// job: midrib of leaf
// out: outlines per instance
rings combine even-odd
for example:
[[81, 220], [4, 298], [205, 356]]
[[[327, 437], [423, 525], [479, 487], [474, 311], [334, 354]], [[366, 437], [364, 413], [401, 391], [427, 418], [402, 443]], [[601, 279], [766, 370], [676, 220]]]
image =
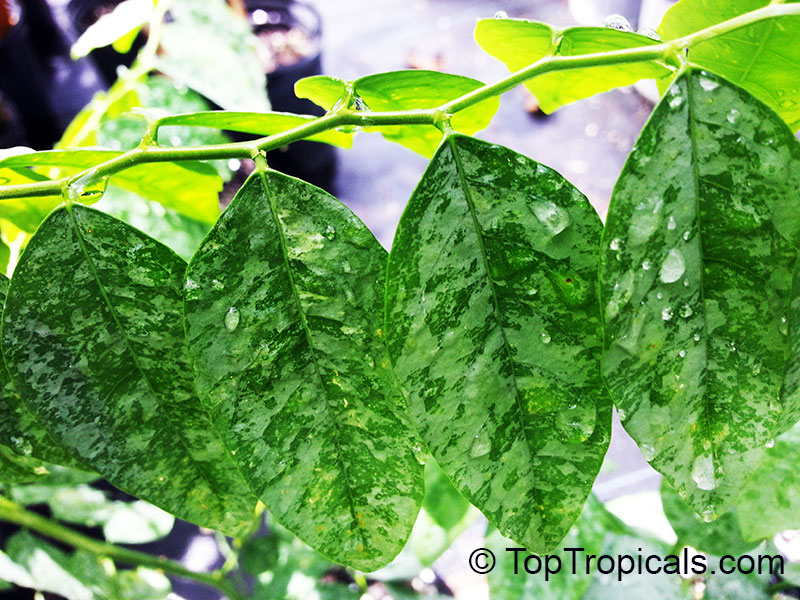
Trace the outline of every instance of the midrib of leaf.
[[[703, 308], [703, 331], [704, 359], [705, 363], [704, 370], [705, 375], [702, 382], [703, 416], [706, 430], [705, 434], [711, 445], [712, 467], [714, 471], [714, 479], [716, 482], [716, 470], [718, 449], [711, 435], [711, 426], [710, 403], [706, 396], [709, 341], [708, 320], [707, 315], [708, 311], [705, 296], [705, 263], [703, 245], [703, 230], [701, 214], [699, 185], [700, 179], [698, 167], [698, 154], [696, 140], [696, 125], [693, 113], [693, 95], [692, 88], [693, 84], [692, 77], [688, 76], [686, 80], [687, 98], [687, 116], [689, 123], [689, 130], [692, 171], [692, 176], [694, 187], [695, 211], [697, 222], [697, 234], [699, 255], [699, 287], [700, 301]], [[689, 75], [698, 71], [688, 71]]]
[[[159, 407], [170, 423], [174, 424], [170, 411], [166, 409], [162, 403], [160, 396], [156, 393], [152, 383], [145, 372], [138, 363], [137, 355], [133, 350], [127, 335], [119, 320], [117, 313], [109, 297], [92, 260], [82, 233], [73, 213], [71, 206], [67, 205], [66, 208], [77, 237], [81, 251], [89, 267], [93, 277], [100, 291], [101, 295], [111, 314], [114, 323], [123, 339], [126, 348], [131, 355], [134, 365], [146, 383], [149, 390]], [[178, 433], [177, 437], [197, 471], [202, 477], [211, 490], [215, 490], [216, 486], [212, 484], [205, 471], [196, 460], [192, 452], [190, 452], [186, 441], [183, 436], [182, 429], [179, 425], [176, 429]]]
[[[454, 157], [456, 168], [478, 241], [482, 262], [490, 287], [492, 297], [494, 318], [502, 337], [505, 353], [509, 362], [514, 390], [515, 403], [518, 413], [520, 426], [528, 453], [533, 461], [535, 454], [523, 421], [524, 412], [520, 402], [518, 385], [513, 358], [505, 330], [500, 320], [500, 308], [494, 281], [491, 277], [485, 245], [475, 209], [469, 186], [457, 148], [454, 135], [450, 134], [446, 138]], [[541, 505], [538, 489], [534, 485], [531, 489], [538, 504]]]
[[298, 313], [317, 377], [321, 387], [326, 396], [325, 410], [336, 432], [333, 441], [336, 453], [336, 457], [343, 475], [345, 486], [347, 491], [349, 510], [353, 524], [364, 546], [368, 545], [365, 533], [357, 520], [352, 488], [339, 443], [339, 437], [341, 433], [336, 415], [332, 413], [327, 396], [327, 389], [319, 365], [312, 339], [312, 335], [304, 312], [289, 261], [287, 241], [272, 194], [266, 180], [264, 167], [257, 165], [259, 176], [269, 207], [271, 216], [278, 232], [281, 252], [291, 291], [292, 300]]

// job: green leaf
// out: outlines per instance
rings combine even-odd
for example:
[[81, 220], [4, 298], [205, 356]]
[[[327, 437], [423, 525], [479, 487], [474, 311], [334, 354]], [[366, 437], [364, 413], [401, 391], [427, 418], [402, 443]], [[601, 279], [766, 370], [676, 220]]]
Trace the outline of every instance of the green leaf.
[[724, 512], [758, 464], [763, 447], [779, 428], [783, 413], [797, 414], [798, 407], [779, 397], [784, 368], [789, 352], [785, 319], [792, 293], [792, 274], [800, 241], [800, 214], [796, 191], [800, 185], [800, 145], [781, 119], [747, 92], [710, 73], [691, 68], [675, 81], [648, 121], [626, 163], [613, 192], [603, 237], [600, 289], [605, 318], [604, 375], [624, 425], [653, 467], [663, 474], [695, 511], [710, 519]]
[[87, 55], [93, 50], [114, 44], [121, 39], [130, 38], [130, 34], [138, 32], [149, 20], [154, 6], [153, 0], [124, 0], [115, 6], [112, 11], [101, 15], [96, 22], [89, 26], [72, 46], [71, 55], [74, 61]]
[[[572, 27], [562, 30], [556, 30], [544, 23], [534, 21], [511, 19], [481, 19], [476, 25], [475, 38], [479, 46], [486, 52], [504, 63], [510, 71], [515, 72], [547, 56], [573, 56], [654, 45], [658, 42], [642, 35], [603, 27]], [[567, 70], [539, 75], [524, 84], [533, 93], [545, 113], [550, 113], [564, 105], [615, 88], [630, 85], [641, 79], [658, 78], [670, 75], [671, 70], [663, 64], [654, 61]]]
[[5, 446], [0, 445], [0, 482], [5, 483], [25, 483], [37, 480], [47, 474], [47, 469], [43, 462], [37, 459], [20, 455]]
[[277, 519], [307, 543], [333, 560], [365, 570], [373, 570], [389, 562], [400, 550], [408, 536], [422, 500], [423, 472], [412, 447], [414, 438], [399, 415], [404, 408], [395, 388], [380, 335], [386, 254], [364, 224], [341, 203], [314, 186], [276, 172], [256, 173], [245, 183], [192, 260], [187, 273], [185, 308], [187, 338], [199, 390], [244, 477]]
[[678, 543], [682, 546], [690, 546], [702, 552], [721, 556], [730, 553], [736, 553], [741, 554], [757, 546], [760, 540], [754, 542], [743, 539], [739, 523], [737, 508], [733, 508], [709, 524], [702, 519], [689, 507], [683, 501], [678, 494], [666, 480], [662, 480], [661, 491], [661, 497], [664, 512], [678, 538]]
[[[0, 218], [8, 221], [20, 229], [27, 232], [33, 232], [50, 211], [62, 202], [61, 195], [51, 196], [10, 199], [0, 201]], [[3, 166], [6, 155], [0, 154], [0, 186], [16, 185], [44, 181], [48, 181], [48, 178], [25, 168], [18, 167], [14, 168]]]
[[244, 571], [252, 575], [257, 575], [264, 572], [272, 570], [277, 564], [280, 557], [280, 538], [276, 535], [265, 535], [267, 536], [254, 537], [248, 538], [242, 546], [239, 556], [239, 564]]
[[584, 196], [554, 171], [508, 149], [454, 134], [441, 145], [408, 204], [398, 227], [388, 265], [386, 324], [388, 346], [399, 382], [407, 394], [412, 419], [437, 462], [457, 487], [502, 533], [537, 553], [554, 548], [580, 513], [602, 461], [609, 440], [611, 407], [600, 378], [600, 322], [595, 294], [596, 250], [601, 230], [600, 220]]
[[[160, 126], [176, 125], [195, 127], [215, 128], [248, 133], [265, 136], [281, 132], [316, 120], [317, 117], [276, 112], [264, 113], [221, 111], [209, 111], [170, 116], [160, 119]], [[348, 148], [352, 146], [352, 135], [333, 130], [329, 130], [304, 138], [313, 141], [324, 142], [341, 147]]]
[[764, 458], [736, 502], [736, 514], [744, 539], [756, 541], [772, 538], [776, 533], [800, 527], [800, 484], [797, 477], [797, 457], [800, 452], [800, 427], [796, 427], [775, 440], [774, 446], [766, 451]]
[[[212, 224], [220, 216], [218, 194], [222, 187], [222, 182], [214, 168], [196, 161], [178, 163], [164, 162], [137, 165], [113, 175], [110, 181], [122, 188], [159, 203], [189, 217]], [[17, 168], [33, 166], [47, 166], [71, 169], [75, 171], [84, 170], [119, 156], [119, 151], [74, 149], [29, 153], [10, 157], [0, 161], [0, 167]], [[90, 199], [97, 200], [93, 195]]]
[[[761, 20], [692, 46], [689, 56], [692, 63], [715, 72], [745, 89], [775, 110], [790, 126], [794, 132], [800, 129], [800, 48], [796, 41], [800, 35], [800, 15]], [[667, 11], [658, 30], [664, 40], [674, 39], [768, 5], [770, 0], [681, 0]], [[662, 90], [668, 86], [668, 79], [660, 82]]]
[[[755, 566], [755, 571], [751, 573], [736, 571], [732, 573], [724, 573], [720, 570], [714, 570], [704, 576], [705, 588], [703, 600], [768, 600], [787, 597], [767, 590], [771, 579], [769, 555], [780, 556], [774, 547], [761, 546], [758, 550], [748, 553], [754, 562], [744, 561], [743, 566], [747, 569], [751, 564]], [[737, 563], [726, 561], [726, 569], [734, 568]], [[710, 565], [718, 562], [719, 558], [713, 557], [709, 560]], [[783, 567], [783, 562], [776, 561], [771, 568], [777, 568], [779, 564]], [[763, 569], [762, 573], [757, 572], [759, 568]]]
[[80, 205], [55, 210], [40, 227], [20, 259], [8, 293], [2, 333], [5, 358], [16, 387], [28, 407], [60, 443], [119, 488], [190, 521], [234, 535], [249, 526], [256, 501], [242, 481], [195, 394], [185, 350], [181, 313], [181, 292], [186, 263], [166, 247], [113, 217]]
[[[156, 63], [158, 70], [200, 93], [224, 109], [244, 111], [259, 111], [264, 112], [269, 110], [264, 71], [257, 55], [258, 41], [252, 33], [246, 20], [240, 18], [221, 0], [214, 0], [200, 3], [193, 0], [176, 0], [169, 9], [173, 19], [163, 25], [161, 44], [163, 52], [158, 55]], [[197, 53], [198, 40], [202, 40], [203, 53]]]
[[115, 600], [166, 600], [171, 590], [170, 582], [163, 574], [149, 569], [139, 568], [134, 571], [108, 572], [101, 562], [102, 558], [82, 551], [69, 554], [51, 544], [22, 531], [13, 535], [8, 541], [6, 551], [0, 551], [0, 578], [23, 587], [56, 594], [69, 600], [99, 600], [111, 598]]
[[339, 78], [326, 75], [317, 75], [303, 78], [297, 81], [294, 86], [294, 90], [297, 97], [308, 99], [315, 103], [326, 111], [330, 111], [336, 107], [337, 103], [346, 99], [348, 92], [348, 87], [352, 85], [348, 82]]
[[[6, 366], [0, 357], [0, 447], [6, 455], [4, 463], [15, 462], [28, 470], [33, 469], [35, 473], [40, 469], [42, 461], [82, 468], [81, 463], [65, 448], [58, 444], [24, 404], [12, 382]], [[4, 307], [10, 280], [0, 274], [0, 297]], [[20, 457], [7, 455], [3, 447], [9, 448]]]
[[449, 530], [458, 525], [469, 510], [470, 505], [453, 486], [448, 478], [435, 461], [431, 460], [426, 463], [425, 472], [425, 496], [423, 506], [435, 523], [444, 529]]
[[[409, 70], [376, 74], [360, 78], [351, 84], [357, 99], [356, 106], [363, 110], [378, 111], [393, 111], [435, 108], [482, 86], [482, 82], [466, 77], [433, 71], [417, 70]], [[365, 131], [379, 131], [386, 139], [400, 144], [427, 157], [433, 154], [442, 138], [442, 132], [432, 125], [402, 125], [365, 128]], [[462, 133], [473, 134], [487, 127], [499, 107], [499, 97], [492, 97], [455, 114], [451, 121], [452, 128]], [[299, 81], [294, 89], [300, 97], [306, 97], [329, 110], [337, 80], [323, 86], [324, 76]]]

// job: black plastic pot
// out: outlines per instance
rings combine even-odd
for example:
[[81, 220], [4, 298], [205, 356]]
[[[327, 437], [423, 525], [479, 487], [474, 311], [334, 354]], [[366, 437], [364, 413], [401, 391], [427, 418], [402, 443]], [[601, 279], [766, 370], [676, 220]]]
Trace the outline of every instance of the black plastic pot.
[[[321, 74], [321, 19], [315, 9], [309, 5], [291, 0], [244, 0], [253, 32], [260, 38], [276, 32], [286, 32], [297, 30], [313, 43], [313, 52], [290, 64], [282, 64], [267, 72], [267, 92], [273, 110], [277, 111], [316, 115], [325, 114], [322, 109], [308, 100], [297, 98], [294, 93], [294, 83], [302, 78]], [[300, 141], [268, 153], [268, 163], [274, 169], [299, 178], [332, 192], [337, 163], [335, 149], [329, 145], [316, 142]]]
[[[123, 54], [116, 51], [110, 46], [95, 49], [89, 55], [94, 62], [103, 80], [107, 86], [111, 86], [117, 78], [117, 70], [119, 66], [131, 67], [139, 51], [145, 44], [145, 36], [140, 33], [136, 38], [129, 51]], [[77, 38], [83, 34], [89, 26], [96, 22], [101, 15], [112, 10], [122, 0], [71, 0], [66, 8]]]
[[31, 43], [26, 8], [12, 2], [20, 10], [18, 21], [0, 41], [0, 91], [8, 97], [18, 110], [27, 145], [37, 149], [49, 149], [58, 138], [59, 133], [49, 100], [49, 86], [47, 74]]

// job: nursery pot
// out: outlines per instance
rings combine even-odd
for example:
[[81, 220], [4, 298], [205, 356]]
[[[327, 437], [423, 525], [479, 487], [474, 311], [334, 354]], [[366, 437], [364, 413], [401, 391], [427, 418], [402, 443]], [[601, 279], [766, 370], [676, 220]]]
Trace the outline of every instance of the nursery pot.
[[[321, 74], [321, 19], [316, 10], [308, 4], [291, 0], [245, 0], [245, 6], [252, 29], [258, 40], [267, 79], [267, 92], [273, 111], [321, 115], [325, 112], [309, 100], [297, 98], [294, 93], [294, 83], [302, 78]], [[336, 167], [336, 151], [329, 145], [316, 142], [300, 141], [268, 153], [268, 163], [272, 168], [307, 181], [328, 191], [332, 191]]]
[[0, 38], [0, 92], [4, 94], [17, 109], [27, 145], [37, 149], [49, 149], [58, 138], [59, 132], [50, 105], [48, 93], [49, 88], [47, 75], [31, 43], [25, 6], [13, 0], [9, 3], [12, 15], [11, 26]]
[[[143, 34], [139, 33], [128, 52], [123, 54], [119, 53], [110, 46], [95, 49], [89, 54], [106, 85], [110, 86], [117, 80], [117, 70], [120, 65], [131, 67], [139, 51], [144, 45], [146, 40]], [[67, 12], [75, 31], [76, 36], [80, 36], [103, 15], [111, 11], [119, 4], [121, 0], [71, 0], [67, 7]]]

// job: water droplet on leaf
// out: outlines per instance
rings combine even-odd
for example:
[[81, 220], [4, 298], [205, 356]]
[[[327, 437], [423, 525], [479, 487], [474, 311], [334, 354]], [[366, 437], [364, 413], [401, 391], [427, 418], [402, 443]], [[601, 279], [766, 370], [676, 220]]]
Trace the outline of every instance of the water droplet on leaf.
[[233, 332], [237, 327], [239, 323], [240, 319], [240, 315], [239, 310], [235, 307], [230, 307], [226, 313], [224, 317], [224, 326], [229, 332]]
[[699, 80], [701, 87], [706, 91], [713, 91], [720, 87], [718, 83], [710, 79], [703, 77], [702, 76]]
[[574, 404], [568, 406], [556, 415], [555, 425], [561, 439], [566, 442], [571, 443], [580, 443], [586, 441], [592, 434], [595, 428], [596, 416], [596, 410], [594, 405], [591, 401], [583, 400], [581, 402]]
[[611, 14], [604, 19], [602, 23], [603, 26], [611, 29], [615, 29], [619, 31], [634, 32], [628, 20], [624, 16], [617, 14]]
[[543, 344], [548, 344], [551, 340], [551, 336], [545, 331], [543, 331], [540, 336], [540, 338]]
[[693, 480], [699, 489], [709, 491], [716, 488], [716, 483], [713, 462], [713, 456], [709, 453], [705, 453], [696, 457], [693, 463], [691, 475]]
[[671, 319], [673, 315], [673, 311], [671, 307], [669, 306], [665, 306], [662, 310], [661, 314], [663, 321], [667, 321]]
[[483, 456], [489, 453], [491, 446], [488, 434], [485, 428], [481, 428], [478, 434], [475, 435], [470, 451], [470, 455], [475, 458]]
[[661, 268], [660, 277], [661, 281], [665, 283], [671, 283], [677, 281], [683, 274], [685, 270], [685, 263], [682, 254], [676, 249], [671, 249]]
[[328, 239], [328, 240], [332, 240], [335, 238], [336, 234], [336, 230], [334, 226], [330, 225], [328, 225], [324, 233], [323, 232], [324, 237]]
[[557, 235], [567, 227], [571, 222], [569, 214], [566, 210], [558, 206], [551, 202], [537, 202], [533, 204], [533, 211], [538, 220], [544, 225], [552, 235]]

